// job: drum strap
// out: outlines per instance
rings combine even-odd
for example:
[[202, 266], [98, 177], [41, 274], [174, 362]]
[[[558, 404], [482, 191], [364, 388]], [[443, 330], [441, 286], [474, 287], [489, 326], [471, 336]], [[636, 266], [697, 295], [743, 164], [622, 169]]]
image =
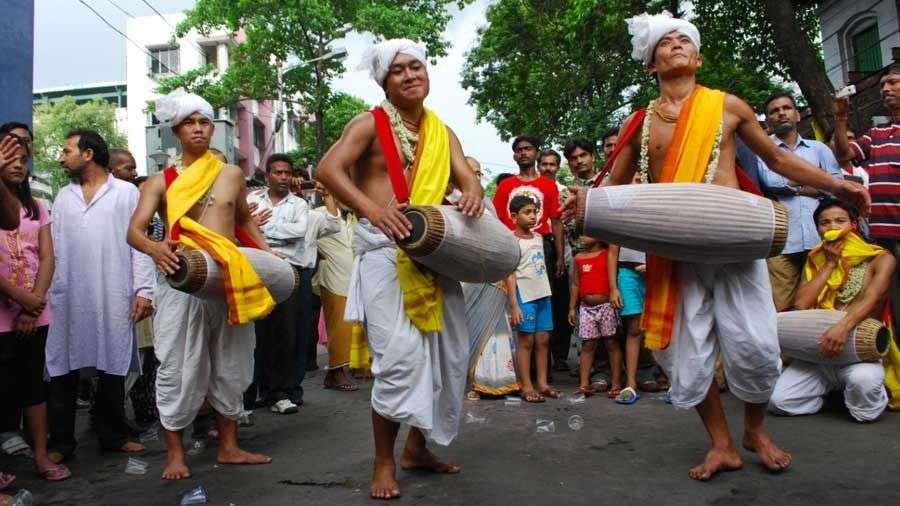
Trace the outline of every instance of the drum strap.
[[376, 134], [378, 138], [381, 149], [384, 154], [388, 174], [396, 197], [397, 203], [408, 203], [410, 198], [409, 186], [405, 177], [403, 167], [395, 141], [389, 117], [383, 108], [376, 106], [371, 110], [375, 123]]
[[[261, 249], [252, 237], [242, 228], [238, 225], [235, 225], [234, 234], [240, 244], [246, 247], [257, 249]], [[165, 184], [165, 188], [168, 189], [178, 176], [178, 172], [173, 165], [163, 170]], [[180, 223], [170, 224], [170, 235], [172, 240], [177, 241], [179, 240], [181, 230]]]

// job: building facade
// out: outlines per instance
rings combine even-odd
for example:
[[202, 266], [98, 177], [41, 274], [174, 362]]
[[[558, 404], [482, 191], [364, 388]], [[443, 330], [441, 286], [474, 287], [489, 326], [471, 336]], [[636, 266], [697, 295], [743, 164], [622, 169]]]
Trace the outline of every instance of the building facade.
[[[139, 173], [146, 174], [153, 173], [166, 163], [170, 163], [180, 148], [167, 124], [162, 126], [148, 108], [157, 97], [158, 79], [210, 65], [220, 74], [228, 68], [230, 49], [240, 41], [241, 36], [218, 30], [205, 36], [193, 31], [178, 39], [173, 39], [173, 26], [184, 19], [184, 14], [164, 14], [165, 20], [157, 16], [128, 18], [126, 29], [127, 36], [141, 47], [126, 42], [127, 129], [130, 149], [136, 158]], [[211, 145], [225, 153], [230, 162], [241, 167], [247, 177], [251, 177], [272, 152], [296, 150], [295, 130], [299, 112], [286, 104], [275, 101], [242, 100], [232, 106], [216, 110], [216, 131]]]

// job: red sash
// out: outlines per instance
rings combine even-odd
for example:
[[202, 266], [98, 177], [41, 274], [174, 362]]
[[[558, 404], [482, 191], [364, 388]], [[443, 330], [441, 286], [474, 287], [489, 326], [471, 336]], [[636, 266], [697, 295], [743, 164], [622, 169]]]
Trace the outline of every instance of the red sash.
[[[252, 237], [242, 228], [238, 225], [235, 225], [234, 234], [239, 243], [244, 246], [256, 249], [261, 249]], [[163, 170], [165, 185], [167, 190], [179, 175], [174, 166], [171, 166]], [[173, 241], [179, 241], [181, 227], [178, 223], [170, 224], [170, 236]]]
[[384, 156], [389, 177], [398, 203], [408, 203], [410, 198], [410, 193], [408, 183], [404, 174], [403, 165], [399, 155], [398, 149], [394, 140], [393, 132], [388, 115], [382, 107], [376, 106], [370, 111], [375, 121], [376, 134]]

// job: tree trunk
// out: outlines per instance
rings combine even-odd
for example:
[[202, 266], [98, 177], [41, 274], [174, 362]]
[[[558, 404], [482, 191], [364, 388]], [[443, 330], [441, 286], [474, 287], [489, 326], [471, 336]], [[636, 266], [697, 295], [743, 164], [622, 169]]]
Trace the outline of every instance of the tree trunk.
[[797, 82], [804, 97], [811, 108], [814, 118], [822, 129], [827, 132], [833, 128], [833, 106], [830, 94], [834, 91], [815, 49], [804, 33], [794, 24], [795, 12], [793, 1], [777, 0], [764, 0], [765, 14], [773, 27], [772, 38], [778, 49], [779, 53], [786, 64], [791, 78]]
[[325, 134], [325, 113], [324, 108], [321, 108], [316, 111], [316, 161], [317, 165], [324, 154], [326, 148], [325, 143], [326, 143]]

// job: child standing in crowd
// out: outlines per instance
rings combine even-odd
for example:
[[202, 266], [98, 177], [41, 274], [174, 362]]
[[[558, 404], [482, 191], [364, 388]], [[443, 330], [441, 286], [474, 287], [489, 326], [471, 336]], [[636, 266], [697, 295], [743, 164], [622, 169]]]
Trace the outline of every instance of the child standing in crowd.
[[616, 264], [610, 261], [609, 249], [606, 244], [590, 237], [582, 236], [579, 241], [583, 249], [574, 258], [576, 275], [571, 282], [569, 316], [569, 322], [573, 325], [579, 322], [578, 333], [583, 342], [580, 359], [580, 385], [578, 391], [589, 397], [598, 392], [590, 383], [590, 374], [598, 341], [603, 340], [609, 355], [612, 374], [613, 386], [609, 393], [610, 397], [615, 397], [621, 389], [622, 353], [618, 341], [614, 339], [618, 325], [618, 318], [612, 300], [620, 300], [616, 283]]
[[[518, 239], [521, 251], [520, 262], [516, 272], [507, 279], [507, 291], [510, 303], [510, 320], [518, 334], [516, 356], [522, 397], [525, 401], [537, 403], [545, 401], [545, 396], [559, 398], [561, 393], [548, 385], [548, 354], [550, 333], [553, 329], [551, 297], [551, 289], [546, 271], [542, 236], [532, 230], [538, 220], [539, 204], [527, 196], [519, 195], [510, 200], [509, 206], [510, 216], [516, 227], [514, 233]], [[533, 349], [536, 368], [537, 388], [531, 383], [531, 361]]]
[[51, 316], [46, 296], [54, 271], [54, 258], [50, 228], [50, 217], [45, 204], [32, 196], [28, 179], [28, 150], [21, 145], [11, 161], [4, 157], [0, 162], [0, 180], [18, 200], [20, 219], [18, 229], [0, 232], [0, 383], [3, 387], [2, 403], [7, 406], [15, 404], [24, 408], [25, 418], [33, 443], [36, 473], [47, 481], [61, 481], [71, 476], [70, 469], [49, 459], [47, 449], [48, 420], [46, 397], [47, 393], [44, 381], [45, 347]]
[[619, 314], [625, 327], [625, 360], [626, 386], [616, 397], [616, 402], [623, 404], [633, 404], [639, 400], [637, 374], [641, 349], [642, 332], [640, 324], [645, 294], [645, 284], [643, 276], [646, 270], [646, 258], [645, 253], [627, 248], [611, 245], [609, 249], [609, 261], [611, 268], [611, 279], [617, 279], [616, 284], [618, 288], [611, 298], [612, 303], [619, 309]]

